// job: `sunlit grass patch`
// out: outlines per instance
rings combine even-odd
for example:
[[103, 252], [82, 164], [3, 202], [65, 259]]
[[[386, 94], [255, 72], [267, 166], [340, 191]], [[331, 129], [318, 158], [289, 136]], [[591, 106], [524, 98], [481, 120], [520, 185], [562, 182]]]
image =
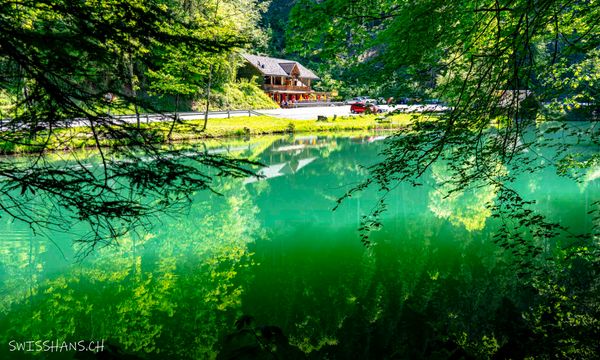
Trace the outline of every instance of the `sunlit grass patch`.
[[296, 133], [332, 133], [348, 131], [369, 130], [391, 130], [399, 128], [414, 121], [414, 116], [410, 114], [396, 114], [385, 117], [373, 114], [371, 115], [330, 117], [323, 121], [311, 120], [298, 120], [265, 116], [249, 116], [241, 117], [209, 119], [205, 130], [203, 120], [192, 120], [178, 121], [174, 125], [169, 121], [139, 124], [141, 129], [137, 129], [135, 124], [130, 124], [121, 137], [116, 137], [103, 127], [97, 127], [97, 140], [89, 127], [58, 128], [51, 131], [47, 130], [42, 130], [35, 132], [6, 130], [0, 134], [0, 154], [9, 154], [30, 153], [40, 151], [58, 151], [89, 148], [98, 145], [108, 147], [134, 145], [140, 141], [159, 144], [175, 141], [183, 141], [201, 139], [211, 139], [241, 136], [253, 136]]

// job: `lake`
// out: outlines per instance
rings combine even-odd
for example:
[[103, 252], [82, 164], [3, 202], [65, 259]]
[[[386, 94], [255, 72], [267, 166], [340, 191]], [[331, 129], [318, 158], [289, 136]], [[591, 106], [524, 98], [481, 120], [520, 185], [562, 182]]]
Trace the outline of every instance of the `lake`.
[[[174, 359], [280, 359], [480, 358], [545, 354], [552, 347], [598, 334], [598, 318], [592, 315], [598, 308], [598, 288], [585, 279], [595, 274], [583, 260], [574, 263], [562, 252], [567, 238], [538, 240], [543, 256], [530, 257], [533, 270], [524, 272], [518, 255], [494, 241], [494, 236], [504, 225], [485, 204], [496, 199], [495, 189], [487, 186], [449, 196], [442, 191], [446, 164], [434, 164], [425, 175], [422, 186], [400, 185], [387, 197], [388, 209], [382, 216], [383, 227], [370, 233], [372, 247], [362, 245], [359, 231], [361, 216], [371, 210], [379, 198], [375, 190], [367, 190], [344, 201], [336, 211], [332, 211], [337, 199], [367, 176], [366, 166], [377, 163], [379, 151], [385, 146], [385, 134], [358, 134], [343, 136], [274, 136], [222, 144], [217, 150], [253, 158], [265, 165], [259, 172], [265, 177], [218, 181], [216, 187], [222, 196], [198, 192], [188, 210], [164, 214], [152, 227], [120, 239], [117, 245], [97, 249], [85, 257], [78, 257], [82, 246], [73, 242], [77, 235], [51, 234], [51, 238], [33, 234], [30, 229], [3, 216], [0, 220], [0, 358], [92, 358], [90, 352], [58, 351], [14, 351], [18, 342], [30, 347], [45, 346], [44, 341], [77, 343], [101, 341], [111, 358]], [[591, 167], [580, 182], [558, 175], [550, 165], [534, 173], [519, 173], [513, 185], [525, 199], [536, 199], [535, 211], [579, 234], [593, 231], [594, 221], [588, 214], [600, 197], [600, 169]], [[598, 146], [582, 144], [573, 151], [598, 153]], [[582, 348], [583, 356], [593, 356], [594, 342]]]

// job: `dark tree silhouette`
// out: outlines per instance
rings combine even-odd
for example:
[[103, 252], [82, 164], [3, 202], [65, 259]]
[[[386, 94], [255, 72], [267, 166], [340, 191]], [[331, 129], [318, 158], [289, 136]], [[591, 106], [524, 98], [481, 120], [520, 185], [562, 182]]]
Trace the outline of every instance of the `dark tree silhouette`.
[[[0, 114], [3, 119], [0, 140], [4, 153], [12, 153], [25, 146], [29, 154], [18, 159], [7, 157], [0, 158], [0, 208], [4, 214], [29, 224], [36, 232], [54, 229], [68, 231], [77, 223], [86, 223], [91, 231], [80, 239], [90, 244], [89, 250], [98, 244], [110, 242], [126, 232], [150, 223], [152, 217], [176, 210], [197, 191], [211, 190], [213, 178], [246, 176], [252, 173], [251, 162], [208, 153], [190, 146], [184, 150], [160, 145], [160, 135], [137, 124], [130, 124], [113, 115], [125, 109], [152, 108], [134, 88], [133, 77], [144, 73], [145, 69], [158, 68], [165, 57], [164, 50], [175, 51], [179, 48], [198, 53], [219, 54], [245, 43], [246, 38], [228, 33], [219, 34], [206, 30], [212, 25], [188, 17], [177, 2], [161, 1], [136, 1], [88, 2], [57, 0], [30, 1], [25, 0], [0, 3], [0, 88], [2, 95], [11, 96], [15, 105]], [[85, 157], [73, 150], [57, 154], [51, 151], [71, 147], [79, 141], [92, 145]]]

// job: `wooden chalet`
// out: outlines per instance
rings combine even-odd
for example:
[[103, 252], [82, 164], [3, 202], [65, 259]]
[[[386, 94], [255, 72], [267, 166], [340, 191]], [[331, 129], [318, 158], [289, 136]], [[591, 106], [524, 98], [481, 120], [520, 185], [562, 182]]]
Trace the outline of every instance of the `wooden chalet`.
[[257, 76], [264, 91], [275, 101], [280, 104], [292, 104], [297, 102], [318, 101], [327, 101], [329, 98], [329, 94], [324, 92], [317, 92], [311, 89], [311, 82], [320, 79], [313, 72], [296, 61], [246, 54], [241, 54], [245, 61], [245, 65], [238, 70], [238, 77], [249, 78]]

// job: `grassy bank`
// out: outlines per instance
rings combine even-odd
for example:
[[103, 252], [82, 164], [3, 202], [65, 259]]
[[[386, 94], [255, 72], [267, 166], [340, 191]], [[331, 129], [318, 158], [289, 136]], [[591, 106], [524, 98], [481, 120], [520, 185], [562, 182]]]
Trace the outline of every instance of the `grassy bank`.
[[[228, 119], [210, 119], [206, 130], [201, 133], [194, 131], [202, 127], [203, 122], [198, 120], [188, 121], [183, 124], [177, 124], [171, 138], [177, 140], [213, 137], [221, 137], [291, 133], [326, 132], [332, 132], [354, 130], [391, 129], [405, 125], [411, 121], [413, 115], [407, 114], [399, 114], [384, 119], [380, 116], [371, 115], [348, 117], [329, 118], [325, 121], [309, 120], [296, 120], [263, 116], [239, 117]], [[164, 134], [170, 124], [165, 123], [155, 124], [148, 125]]]
[[[193, 120], [176, 123], [170, 137], [168, 136], [172, 122], [158, 122], [141, 125], [141, 132], [145, 138], [157, 144], [175, 141], [180, 142], [203, 139], [214, 139], [241, 136], [253, 136], [292, 133], [330, 133], [359, 130], [394, 129], [405, 125], [411, 122], [414, 115], [408, 114], [400, 114], [384, 117], [376, 115], [330, 118], [325, 121], [284, 119], [266, 116], [238, 117], [227, 119], [209, 119], [207, 128], [203, 130], [203, 120]], [[90, 148], [96, 146], [96, 142], [90, 129], [86, 127], [73, 127], [75, 128], [54, 129], [51, 134], [46, 130], [39, 131], [33, 136], [6, 131], [0, 134], [0, 154], [15, 154], [36, 152], [43, 148], [49, 151], [59, 151]], [[101, 146], [108, 147], [131, 145], [131, 136], [117, 136], [106, 129], [99, 129], [97, 133]], [[130, 134], [134, 134], [138, 131], [133, 124], [127, 129]]]

